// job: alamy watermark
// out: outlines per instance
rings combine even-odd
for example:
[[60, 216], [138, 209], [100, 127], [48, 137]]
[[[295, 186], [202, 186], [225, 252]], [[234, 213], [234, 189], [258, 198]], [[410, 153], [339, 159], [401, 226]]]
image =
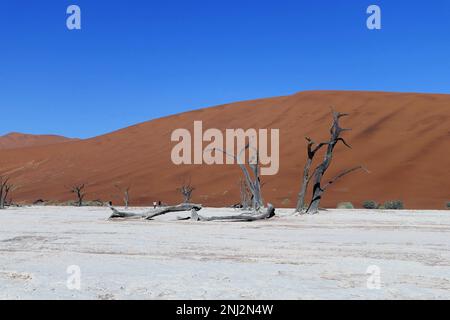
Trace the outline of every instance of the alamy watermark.
[[67, 267], [66, 272], [69, 275], [66, 282], [66, 285], [69, 290], [81, 290], [81, 268], [77, 265], [71, 265]]
[[379, 266], [375, 265], [372, 265], [367, 268], [366, 272], [369, 276], [366, 282], [366, 285], [369, 290], [380, 290], [381, 288], [381, 270]]
[[67, 7], [66, 13], [70, 15], [67, 19], [66, 21], [66, 25], [69, 30], [80, 30], [81, 28], [81, 10], [79, 6], [75, 5], [71, 5]]
[[[380, 6], [372, 4], [367, 8], [366, 13], [370, 15], [366, 21], [366, 25], [369, 30], [381, 30], [382, 27], [381, 22], [381, 10]], [[66, 20], [66, 25], [69, 30], [81, 30], [81, 8], [77, 5], [71, 5], [67, 7], [66, 13], [70, 15]]]
[[370, 15], [367, 19], [366, 24], [368, 29], [371, 30], [381, 30], [382, 27], [381, 22], [381, 8], [377, 5], [370, 5], [367, 9], [367, 14], [371, 14]]
[[[279, 129], [258, 129], [226, 129], [224, 134], [220, 129], [210, 128], [203, 132], [203, 125], [202, 121], [194, 121], [193, 130], [193, 135], [188, 129], [182, 128], [174, 130], [171, 135], [171, 142], [178, 142], [172, 149], [171, 156], [172, 162], [177, 165], [205, 164], [209, 165], [240, 164], [255, 164], [259, 163], [261, 166], [261, 175], [276, 175], [279, 170]], [[204, 142], [209, 143], [204, 147]]]

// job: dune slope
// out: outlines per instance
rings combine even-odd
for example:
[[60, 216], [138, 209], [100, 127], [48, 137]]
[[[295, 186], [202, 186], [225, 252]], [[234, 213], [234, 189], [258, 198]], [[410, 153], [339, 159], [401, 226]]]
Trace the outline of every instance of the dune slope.
[[62, 136], [52, 135], [38, 135], [18, 133], [10, 133], [0, 137], [0, 150], [11, 149], [40, 146], [48, 145], [65, 142], [73, 140]]

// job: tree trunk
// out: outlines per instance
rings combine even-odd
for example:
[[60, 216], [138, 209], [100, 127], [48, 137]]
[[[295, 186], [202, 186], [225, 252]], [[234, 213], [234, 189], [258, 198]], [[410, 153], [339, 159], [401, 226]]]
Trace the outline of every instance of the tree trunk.
[[9, 178], [5, 178], [5, 180], [1, 175], [0, 177], [0, 209], [5, 209], [6, 204], [8, 195], [11, 190], [13, 189], [13, 185], [8, 183], [9, 182]]
[[129, 192], [127, 189], [124, 194], [124, 200], [125, 208], [128, 208], [129, 204]]
[[322, 195], [324, 191], [321, 187], [321, 181], [332, 160], [332, 155], [336, 142], [334, 141], [330, 141], [325, 155], [322, 164], [317, 167], [315, 171], [314, 178], [313, 195], [309, 206], [306, 213], [313, 214], [318, 213], [320, 202], [322, 198]]
[[302, 184], [301, 189], [298, 195], [298, 199], [296, 208], [296, 212], [300, 213], [304, 211], [305, 199], [305, 197], [307, 189], [310, 179], [309, 174], [310, 168], [312, 164], [312, 159], [308, 159], [304, 169], [303, 180]]
[[78, 206], [81, 207], [82, 207], [82, 197], [80, 193], [77, 194], [78, 200]]
[[313, 196], [309, 206], [307, 209], [307, 213], [311, 214], [315, 214], [319, 212], [319, 207], [323, 192], [323, 191], [320, 187], [320, 183], [319, 185], [315, 184], [313, 190]]

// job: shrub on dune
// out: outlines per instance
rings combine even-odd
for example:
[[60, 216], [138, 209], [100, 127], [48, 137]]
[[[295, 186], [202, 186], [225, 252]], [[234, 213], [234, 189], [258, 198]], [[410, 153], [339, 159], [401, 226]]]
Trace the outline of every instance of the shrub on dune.
[[337, 209], [354, 209], [354, 207], [352, 203], [350, 202], [342, 202], [337, 205]]
[[404, 209], [404, 205], [402, 201], [400, 200], [394, 200], [392, 201], [386, 201], [384, 205], [385, 210], [386, 209], [393, 210], [399, 210]]
[[379, 204], [376, 202], [372, 200], [368, 200], [363, 202], [363, 208], [368, 209], [377, 209], [379, 208]]

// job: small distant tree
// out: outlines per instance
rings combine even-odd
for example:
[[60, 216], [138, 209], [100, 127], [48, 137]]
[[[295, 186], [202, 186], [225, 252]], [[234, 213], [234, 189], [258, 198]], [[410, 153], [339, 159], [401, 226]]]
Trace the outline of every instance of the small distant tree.
[[131, 187], [129, 186], [122, 188], [118, 185], [115, 185], [115, 186], [119, 191], [123, 193], [123, 199], [125, 207], [125, 208], [129, 208], [128, 207], [130, 203], [130, 191]]
[[181, 187], [177, 188], [177, 191], [181, 193], [183, 197], [183, 203], [190, 203], [191, 197], [192, 197], [192, 193], [195, 189], [191, 184], [191, 178], [189, 177], [188, 179], [184, 179], [182, 183], [181, 182]]
[[7, 177], [4, 177], [0, 176], [0, 209], [5, 209], [5, 208], [7, 204], [8, 195], [14, 190], [14, 185], [8, 182], [11, 180]]
[[86, 192], [84, 191], [85, 189], [85, 184], [77, 184], [70, 187], [69, 186], [69, 191], [77, 196], [76, 205], [80, 207], [83, 206], [83, 200], [85, 196]]

